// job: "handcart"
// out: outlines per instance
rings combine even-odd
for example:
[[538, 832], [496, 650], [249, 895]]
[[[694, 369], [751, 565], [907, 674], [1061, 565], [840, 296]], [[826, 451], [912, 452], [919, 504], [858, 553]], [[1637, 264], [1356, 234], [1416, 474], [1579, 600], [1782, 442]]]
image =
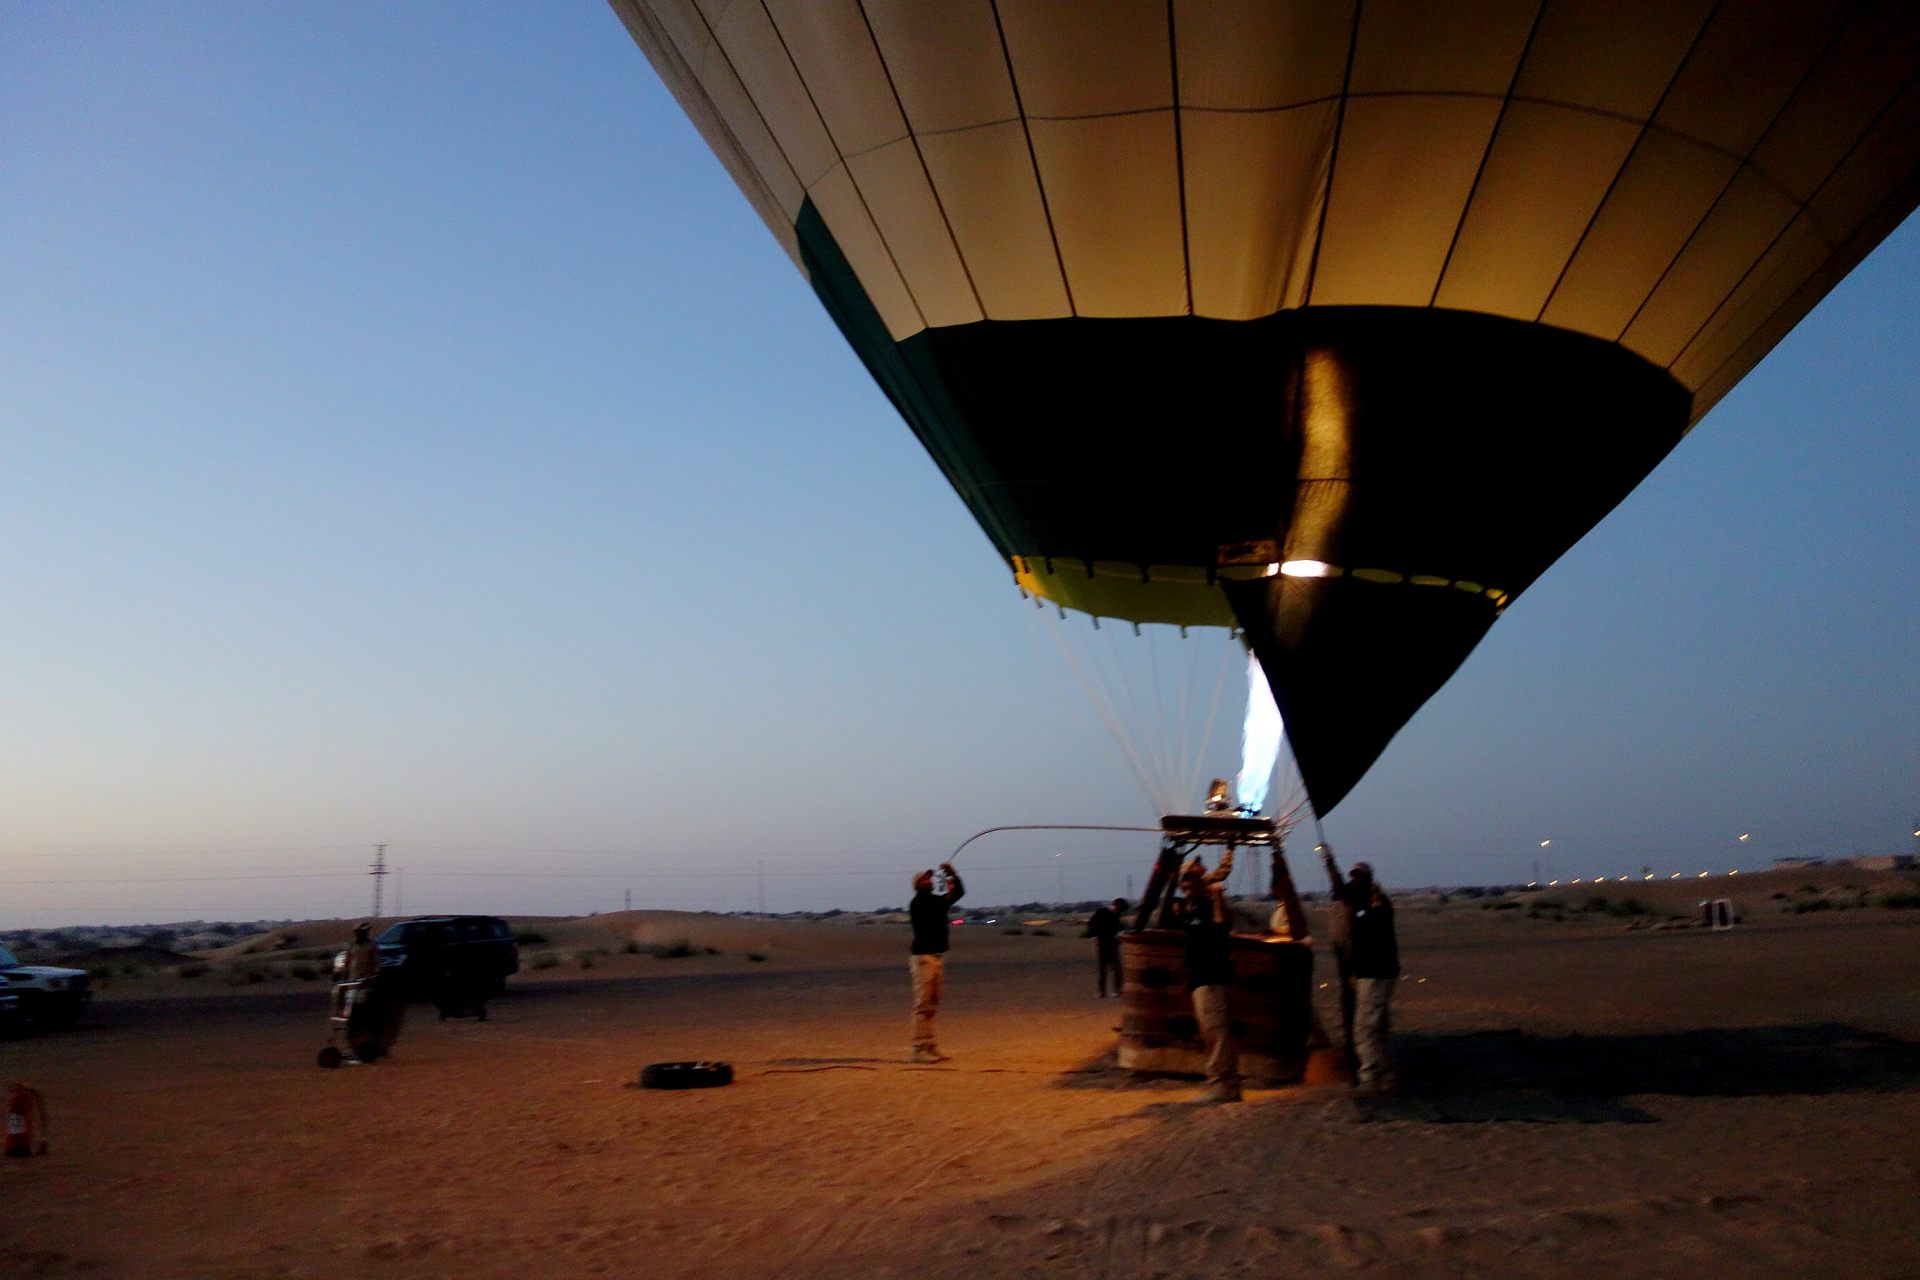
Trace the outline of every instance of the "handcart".
[[404, 1002], [382, 990], [378, 977], [335, 981], [330, 992], [328, 1043], [318, 1052], [317, 1061], [320, 1067], [330, 1069], [346, 1064], [370, 1064], [390, 1054], [397, 1040], [404, 1012]]

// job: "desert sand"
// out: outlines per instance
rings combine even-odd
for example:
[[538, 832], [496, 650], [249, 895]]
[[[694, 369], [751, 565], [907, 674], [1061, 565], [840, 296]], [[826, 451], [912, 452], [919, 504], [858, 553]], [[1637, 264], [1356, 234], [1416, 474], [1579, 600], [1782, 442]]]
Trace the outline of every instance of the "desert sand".
[[[1391, 1276], [1915, 1276], [1920, 1265], [1920, 912], [1875, 909], [1790, 915], [1758, 881], [1740, 887], [1749, 922], [1732, 932], [1668, 931], [1402, 900], [1404, 977], [1394, 1011], [1406, 1092], [1358, 1102], [1340, 1085], [1253, 1090], [1243, 1106], [1196, 1108], [1196, 1082], [1135, 1079], [1110, 1067], [1119, 1002], [1094, 999], [1090, 948], [1065, 924], [1048, 936], [957, 928], [941, 1036], [951, 1064], [908, 1066], [904, 928], [645, 913], [532, 923], [557, 955], [618, 940], [694, 943], [687, 958], [616, 954], [524, 972], [483, 1022], [441, 1022], [417, 1004], [392, 1062], [328, 1072], [312, 1065], [325, 1034], [323, 984], [114, 983], [77, 1031], [0, 1039], [0, 1077], [32, 1080], [52, 1109], [53, 1154], [0, 1165], [0, 1275], [147, 1277], [657, 1277], [1207, 1277], [1356, 1271]], [[739, 1073], [729, 1088], [675, 1094], [632, 1087], [645, 1062], [724, 1057]], [[301, 943], [322, 942], [344, 924], [300, 926]]]

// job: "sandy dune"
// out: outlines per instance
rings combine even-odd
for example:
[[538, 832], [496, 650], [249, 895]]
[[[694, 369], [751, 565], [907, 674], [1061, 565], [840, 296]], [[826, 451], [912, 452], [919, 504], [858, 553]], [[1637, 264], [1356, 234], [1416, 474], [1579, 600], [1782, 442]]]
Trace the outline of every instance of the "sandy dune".
[[[1195, 1109], [1193, 1084], [1136, 1081], [1105, 1066], [1118, 1008], [1092, 999], [1091, 962], [1077, 939], [958, 929], [943, 1040], [956, 1061], [938, 1069], [905, 1066], [904, 932], [892, 927], [624, 914], [565, 925], [649, 942], [685, 939], [723, 954], [668, 961], [641, 954], [527, 975], [484, 1022], [439, 1022], [417, 1005], [394, 1063], [326, 1073], [310, 1065], [324, 1033], [319, 987], [105, 999], [77, 1033], [0, 1040], [4, 1072], [39, 1084], [53, 1109], [55, 1154], [4, 1165], [0, 1274], [171, 1277], [449, 1276], [1209, 1276], [1355, 1270], [1406, 1276], [1916, 1275], [1920, 1194], [1920, 912], [1763, 913], [1734, 933], [1632, 931], [1610, 924], [1557, 924], [1469, 908], [1405, 914], [1406, 979], [1396, 1011], [1408, 1093], [1357, 1104], [1340, 1087], [1255, 1091], [1241, 1108]], [[675, 1095], [629, 1088], [644, 1062], [710, 1056], [733, 1060], [741, 1078], [725, 1090]], [[549, 945], [576, 945], [555, 921]]]

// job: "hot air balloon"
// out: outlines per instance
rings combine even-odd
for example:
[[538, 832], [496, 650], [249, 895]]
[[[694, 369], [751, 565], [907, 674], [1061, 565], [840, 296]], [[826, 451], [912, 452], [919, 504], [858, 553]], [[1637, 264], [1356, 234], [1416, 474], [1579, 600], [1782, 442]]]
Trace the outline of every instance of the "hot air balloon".
[[812, 0], [611, 0], [613, 7], [978, 521], [1024, 591], [1097, 618], [1240, 628], [1269, 678], [1314, 809], [1332, 810], [1518, 595], [1614, 507], [1795, 323], [1920, 201], [1920, 6], [1818, 0]]

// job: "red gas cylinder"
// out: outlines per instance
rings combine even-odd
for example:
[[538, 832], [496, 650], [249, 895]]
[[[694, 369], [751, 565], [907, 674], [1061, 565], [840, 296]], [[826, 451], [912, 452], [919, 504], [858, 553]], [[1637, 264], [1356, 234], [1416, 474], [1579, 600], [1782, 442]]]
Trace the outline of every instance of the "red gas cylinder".
[[38, 1091], [26, 1084], [15, 1082], [8, 1091], [5, 1107], [4, 1154], [9, 1157], [25, 1157], [37, 1154], [45, 1154], [48, 1148], [47, 1133], [47, 1114], [44, 1102]]

